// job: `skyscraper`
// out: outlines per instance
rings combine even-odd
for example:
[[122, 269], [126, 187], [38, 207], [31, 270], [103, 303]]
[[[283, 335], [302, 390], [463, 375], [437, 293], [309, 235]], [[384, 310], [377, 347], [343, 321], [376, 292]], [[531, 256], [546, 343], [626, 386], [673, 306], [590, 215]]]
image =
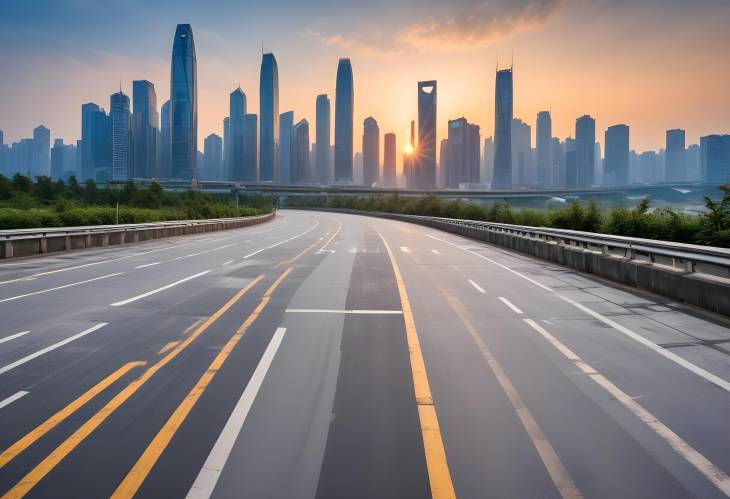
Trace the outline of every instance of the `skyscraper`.
[[279, 137], [280, 141], [279, 154], [280, 170], [279, 181], [283, 183], [289, 183], [293, 182], [292, 173], [292, 135], [294, 123], [294, 111], [289, 111], [279, 115]]
[[159, 117], [157, 109], [157, 102], [155, 89], [153, 84], [146, 80], [135, 80], [133, 84], [133, 109], [132, 122], [133, 158], [131, 176], [135, 178], [155, 178], [159, 176], [158, 170], [159, 154], [158, 148], [159, 134]]
[[686, 163], [685, 158], [686, 153], [685, 146], [685, 131], [681, 129], [666, 130], [665, 174], [666, 180], [670, 182], [680, 182], [688, 179], [685, 167]]
[[576, 140], [572, 138], [568, 137], [565, 141], [564, 147], [565, 151], [565, 170], [566, 174], [565, 187], [572, 188], [578, 187], [577, 157], [576, 144]]
[[492, 137], [485, 137], [483, 144], [483, 149], [482, 166], [480, 176], [481, 181], [492, 184], [494, 172], [494, 141]]
[[595, 121], [590, 115], [584, 115], [576, 120], [575, 142], [576, 162], [576, 187], [586, 188], [593, 186], [595, 179]]
[[730, 179], [730, 135], [709, 135], [700, 138], [700, 161], [702, 172], [702, 181], [708, 183], [727, 183]]
[[364, 127], [362, 143], [363, 153], [363, 185], [366, 187], [371, 187], [380, 180], [380, 131], [376, 120], [371, 116], [364, 119]]
[[171, 68], [170, 111], [171, 135], [171, 179], [192, 180], [195, 176], [195, 167], [197, 151], [197, 67], [192, 28], [189, 24], [178, 24], [176, 31], [173, 46]]
[[552, 129], [551, 116], [549, 111], [542, 111], [537, 114], [536, 127], [537, 171], [537, 183], [539, 188], [544, 188], [553, 186], [551, 173], [552, 167]]
[[415, 158], [417, 153], [415, 149], [415, 122], [411, 119], [410, 132], [410, 139], [408, 144], [405, 149], [403, 159], [403, 174], [405, 178], [407, 187], [412, 189], [417, 187], [416, 182], [414, 168], [415, 170]]
[[222, 171], [222, 150], [223, 145], [222, 138], [216, 134], [211, 134], [204, 139], [204, 165], [201, 173], [200, 178], [206, 180], [221, 180]]
[[496, 189], [508, 189], [512, 187], [512, 138], [511, 134], [513, 114], [513, 78], [512, 69], [496, 71], [495, 94], [495, 128], [494, 141], [495, 145], [494, 162], [494, 169], [492, 187]]
[[513, 118], [511, 128], [511, 154], [512, 176], [512, 186], [522, 187], [523, 188], [531, 185], [531, 140], [532, 135], [530, 126], [519, 118]]
[[260, 108], [259, 119], [260, 131], [259, 142], [260, 166], [259, 175], [261, 181], [279, 181], [280, 172], [279, 159], [279, 89], [278, 68], [276, 60], [272, 53], [265, 53], [262, 59], [260, 75]]
[[437, 188], [436, 179], [436, 142], [437, 104], [437, 81], [418, 81], [418, 151], [416, 155], [416, 181], [421, 189], [433, 189]]
[[342, 183], [353, 183], [353, 135], [354, 89], [352, 68], [350, 59], [339, 59], [336, 82], [335, 123], [335, 182]]
[[244, 117], [246, 113], [246, 96], [240, 87], [230, 93], [229, 106], [228, 143], [225, 144], [230, 179], [238, 181], [243, 180], [244, 174]]
[[605, 148], [605, 156], [603, 174], [603, 184], [607, 186], [626, 186], [630, 184], [629, 171], [629, 126], [622, 124], [609, 127], [605, 132], [604, 142]]
[[111, 95], [110, 102], [110, 113], [112, 124], [112, 180], [119, 181], [128, 180], [131, 176], [131, 125], [130, 102], [129, 97], [121, 91]]
[[33, 130], [33, 136], [34, 150], [32, 176], [50, 176], [50, 130], [42, 125], [40, 125]]
[[330, 100], [326, 94], [317, 95], [316, 102], [316, 136], [315, 140], [316, 148], [316, 182], [325, 185], [329, 183], [331, 179], [329, 156], [330, 142], [330, 118], [331, 114], [330, 107]]
[[383, 170], [383, 187], [393, 188], [397, 187], [396, 166], [396, 136], [393, 132], [384, 134], [384, 147]]
[[244, 142], [243, 146], [244, 154], [243, 167], [243, 181], [248, 182], [258, 182], [259, 178], [258, 161], [258, 153], [257, 155], [258, 143], [257, 126], [258, 120], [256, 114], [246, 114], [244, 117]]
[[167, 179], [171, 178], [171, 129], [170, 100], [167, 100], [161, 108], [160, 150], [160, 164], [157, 178], [163, 179]]
[[54, 139], [54, 145], [51, 149], [51, 166], [50, 175], [53, 180], [61, 180], [68, 181], [69, 177], [77, 175], [77, 148], [73, 145], [65, 145], [62, 139]]
[[309, 135], [309, 125], [307, 119], [302, 119], [295, 125], [291, 129], [290, 166], [290, 174], [291, 182], [295, 184], [300, 184], [308, 182], [309, 178], [309, 150], [310, 146]]
[[469, 123], [464, 117], [448, 121], [448, 138], [441, 166], [444, 171], [444, 188], [457, 188], [462, 184], [477, 184], [480, 179], [480, 141], [479, 126]]

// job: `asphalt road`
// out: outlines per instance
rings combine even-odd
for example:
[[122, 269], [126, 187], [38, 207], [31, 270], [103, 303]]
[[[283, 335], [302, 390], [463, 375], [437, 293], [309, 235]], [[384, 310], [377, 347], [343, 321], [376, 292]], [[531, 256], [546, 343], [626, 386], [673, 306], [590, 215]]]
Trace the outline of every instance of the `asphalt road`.
[[730, 496], [730, 328], [727, 320], [545, 262], [435, 230], [395, 221], [321, 212], [281, 211], [274, 222], [236, 230], [0, 263], [0, 494], [12, 497], [368, 498], [452, 497], [477, 498], [713, 498]]

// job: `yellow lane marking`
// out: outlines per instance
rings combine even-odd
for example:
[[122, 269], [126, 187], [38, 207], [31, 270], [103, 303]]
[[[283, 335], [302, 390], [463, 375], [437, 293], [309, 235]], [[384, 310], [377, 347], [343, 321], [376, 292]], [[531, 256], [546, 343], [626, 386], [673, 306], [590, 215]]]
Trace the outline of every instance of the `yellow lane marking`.
[[184, 330], [181, 336], [183, 336], [187, 335], [190, 331], [197, 327], [203, 320], [204, 319], [198, 319]]
[[414, 318], [407, 291], [392, 250], [382, 234], [378, 232], [389, 256], [395, 276], [403, 311], [414, 388], [419, 417], [432, 498], [452, 498], [456, 497], [449, 469], [435, 406], [433, 400], [418, 337]]
[[[319, 241], [314, 241], [316, 242], [307, 247], [299, 253], [292, 258], [278, 263], [271, 268], [278, 268], [282, 266], [289, 265], [293, 263], [313, 248], [319, 244]], [[338, 222], [340, 224], [337, 230], [333, 235], [320, 249], [320, 250], [328, 245], [334, 237], [339, 233], [342, 224]]]
[[0, 454], [0, 469], [22, 452], [54, 428], [128, 372], [135, 367], [145, 365], [145, 362], [129, 362], [121, 367], [98, 383], [65, 407], [53, 415], [8, 448]]
[[51, 471], [113, 413], [117, 409], [135, 393], [158, 371], [172, 360], [215, 322], [243, 296], [250, 289], [263, 279], [264, 275], [260, 275], [240, 290], [222, 307], [214, 313], [188, 337], [171, 350], [167, 355], [150, 367], [141, 375], [127, 386], [53, 451], [39, 464], [21, 479], [3, 498], [17, 498], [22, 497], [30, 491], [35, 485]]
[[158, 351], [158, 354], [162, 354], [168, 351], [174, 347], [179, 343], [179, 340], [175, 341], [172, 341], [168, 343], [164, 346]]
[[157, 434], [113, 494], [111, 498], [130, 498], [134, 496], [164, 451], [175, 434], [217, 373], [221, 368], [237, 344], [265, 308], [275, 290], [294, 268], [290, 267], [268, 288], [260, 302], [254, 310], [246, 319], [213, 360], [207, 369]]
[[443, 289], [439, 288], [441, 292], [458, 316], [475, 342], [511, 403], [522, 424], [529, 436], [551, 478], [559, 492], [564, 499], [579, 499], [583, 497], [565, 466], [560, 459], [555, 450], [526, 406], [505, 372], [475, 328], [470, 314], [460, 301], [450, 295]]

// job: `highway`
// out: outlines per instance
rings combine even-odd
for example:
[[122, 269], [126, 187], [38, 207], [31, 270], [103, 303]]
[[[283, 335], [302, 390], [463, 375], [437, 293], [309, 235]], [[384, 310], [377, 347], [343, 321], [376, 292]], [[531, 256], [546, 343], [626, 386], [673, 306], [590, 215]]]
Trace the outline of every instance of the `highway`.
[[275, 498], [669, 498], [730, 497], [730, 321], [565, 268], [454, 235], [402, 222], [335, 213], [281, 210], [273, 222], [241, 229], [0, 262], [0, 497], [95, 498], [106, 497]]

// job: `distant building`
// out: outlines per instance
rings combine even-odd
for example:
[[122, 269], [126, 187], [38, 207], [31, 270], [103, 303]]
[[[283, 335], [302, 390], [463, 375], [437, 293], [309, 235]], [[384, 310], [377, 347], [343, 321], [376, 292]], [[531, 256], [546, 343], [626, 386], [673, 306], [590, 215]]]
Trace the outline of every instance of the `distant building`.
[[229, 99], [229, 113], [228, 138], [229, 142], [226, 145], [227, 164], [230, 176], [230, 180], [239, 181], [243, 180], [244, 176], [244, 117], [246, 113], [246, 96], [240, 87], [231, 92]]
[[82, 148], [81, 155], [81, 176], [80, 181], [93, 180], [100, 182], [105, 182], [111, 180], [112, 172], [112, 123], [111, 118], [104, 110], [94, 103], [82, 104], [82, 137], [81, 142]]
[[171, 132], [170, 109], [170, 99], [163, 104], [161, 108], [160, 146], [160, 160], [159, 169], [157, 174], [159, 179], [167, 179], [171, 178]]
[[334, 182], [348, 184], [353, 182], [353, 130], [354, 108], [354, 88], [352, 68], [350, 59], [340, 59], [338, 65], [336, 83], [335, 114], [335, 158]]
[[533, 185], [531, 171], [531, 141], [532, 135], [530, 126], [519, 118], [513, 118], [511, 128], [511, 154], [512, 176], [512, 186], [524, 188]]
[[536, 143], [537, 165], [537, 186], [541, 188], [554, 187], [552, 171], [553, 167], [552, 152], [552, 126], [551, 115], [549, 111], [542, 111], [537, 113], [536, 126]]
[[393, 132], [384, 134], [384, 147], [383, 170], [383, 186], [389, 188], [397, 188], [396, 162], [396, 152], [397, 148], [396, 143], [396, 136]]
[[730, 135], [708, 135], [700, 138], [700, 160], [702, 172], [702, 181], [706, 183], [726, 183], [730, 182]]
[[197, 157], [197, 93], [197, 68], [196, 55], [192, 29], [189, 24], [179, 24], [176, 30], [173, 46], [171, 70], [170, 113], [171, 141], [171, 178], [181, 180], [192, 180], [195, 176], [195, 168]]
[[222, 173], [222, 157], [223, 145], [222, 138], [216, 134], [211, 134], [204, 139], [204, 162], [202, 171], [199, 177], [203, 180], [220, 180]]
[[692, 144], [686, 148], [685, 155], [685, 160], [687, 176], [687, 180], [692, 181], [701, 181], [702, 177], [702, 172], [700, 158], [700, 149], [699, 144]]
[[659, 157], [655, 151], [645, 151], [640, 154], [639, 158], [639, 162], [642, 174], [641, 176], [643, 181], [642, 183], [648, 184], [655, 183], [660, 176], [660, 170]]
[[132, 126], [133, 159], [130, 177], [146, 179], [159, 177], [159, 148], [158, 143], [160, 139], [159, 118], [155, 88], [151, 82], [144, 80], [134, 80], [132, 96], [133, 103]]
[[550, 185], [554, 187], [565, 187], [566, 183], [565, 160], [565, 144], [561, 142], [559, 138], [553, 137], [551, 140], [551, 150], [552, 148], [551, 159], [552, 163], [551, 170], [551, 180]]
[[574, 188], [579, 187], [578, 182], [578, 168], [576, 144], [576, 140], [569, 137], [565, 139], [564, 147], [565, 151], [565, 173], [566, 171], [565, 187], [570, 188]]
[[278, 151], [279, 147], [279, 82], [277, 61], [272, 53], [265, 53], [262, 58], [260, 77], [260, 102], [259, 123], [260, 127], [259, 138], [260, 169], [259, 174], [261, 181], [278, 181], [280, 172]]
[[132, 154], [131, 147], [131, 125], [130, 102], [129, 97], [120, 91], [120, 92], [112, 94], [110, 100], [110, 113], [112, 124], [112, 180], [119, 181], [124, 181], [130, 179]]
[[441, 167], [444, 171], [444, 187], [452, 189], [459, 188], [460, 184], [476, 184], [480, 182], [480, 135], [478, 125], [470, 124], [464, 117], [448, 121], [448, 140], [444, 143]]
[[32, 171], [32, 176], [50, 176], [50, 130], [41, 124], [33, 130], [34, 153]]
[[244, 140], [243, 149], [244, 153], [243, 170], [243, 180], [246, 182], [259, 182], [258, 156], [257, 123], [258, 122], [257, 115], [249, 113], [244, 116]]
[[681, 129], [666, 130], [665, 168], [665, 177], [668, 182], [679, 182], [688, 180], [688, 176], [685, 167], [686, 160], [685, 153], [685, 131]]
[[486, 137], [483, 142], [482, 161], [480, 176], [482, 182], [491, 184], [493, 180], [494, 168], [494, 142], [492, 137]]
[[584, 115], [576, 120], [575, 141], [576, 163], [576, 183], [575, 187], [585, 188], [593, 186], [595, 182], [595, 121], [590, 115]]
[[495, 100], [494, 171], [492, 183], [492, 189], [508, 189], [512, 187], [512, 131], [513, 109], [513, 78], [512, 69], [507, 70], [498, 70], [496, 74], [495, 91]]
[[608, 186], [626, 186], [630, 184], [629, 169], [629, 126], [622, 124], [609, 127], [605, 132], [604, 140], [605, 148], [605, 156], [603, 172], [603, 180], [602, 184]]
[[62, 139], [55, 139], [53, 148], [51, 148], [51, 159], [50, 176], [55, 181], [59, 180], [68, 181], [71, 176], [77, 176], [77, 149], [75, 145], [65, 145]]
[[380, 181], [380, 131], [376, 120], [372, 117], [367, 117], [364, 121], [364, 129], [362, 142], [363, 156], [363, 185], [367, 187], [371, 187]]
[[316, 102], [316, 130], [315, 145], [316, 157], [315, 162], [316, 178], [316, 182], [323, 185], [327, 185], [331, 180], [331, 165], [329, 160], [329, 156], [331, 127], [330, 121], [331, 117], [330, 100], [326, 94], [317, 95]]
[[437, 187], [436, 153], [437, 95], [437, 81], [418, 81], [418, 144], [415, 167], [415, 180], [420, 189], [433, 189]]
[[303, 119], [291, 128], [291, 147], [290, 152], [291, 178], [291, 182], [295, 184], [300, 184], [307, 183], [310, 177], [309, 158], [310, 143], [309, 134], [309, 125], [307, 119]]
[[279, 159], [280, 167], [279, 182], [286, 183], [292, 183], [291, 166], [292, 131], [294, 124], [294, 111], [289, 111], [279, 115], [279, 139], [280, 143], [279, 150]]
[[410, 134], [410, 139], [408, 144], [405, 149], [403, 159], [403, 175], [405, 178], [405, 183], [407, 187], [412, 189], [416, 187], [415, 172], [414, 174], [415, 164], [415, 158], [417, 153], [415, 149], [415, 122], [411, 119]]

